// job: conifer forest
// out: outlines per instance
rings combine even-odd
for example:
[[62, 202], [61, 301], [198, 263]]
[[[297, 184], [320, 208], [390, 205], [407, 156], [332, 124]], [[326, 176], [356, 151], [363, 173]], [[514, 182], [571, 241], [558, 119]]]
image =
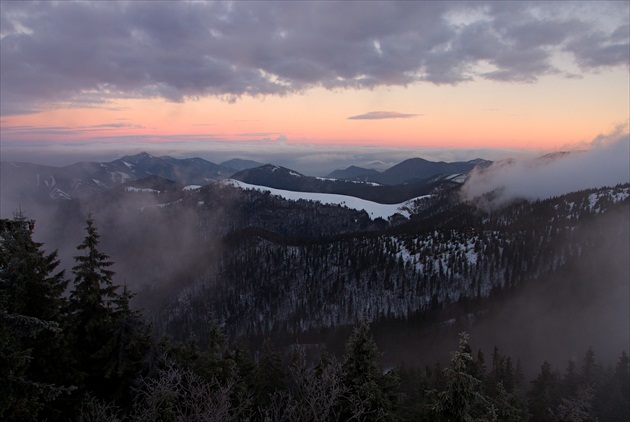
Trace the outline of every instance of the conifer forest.
[[[627, 185], [586, 191], [544, 201], [514, 203], [497, 212], [473, 211], [468, 204], [448, 205], [446, 196], [423, 205], [423, 214], [404, 225], [382, 223], [334, 236], [290, 230], [301, 221], [292, 217], [276, 221], [280, 226], [246, 230], [247, 203], [273, 200], [250, 192], [243, 201], [242, 212], [223, 239], [222, 254], [174, 295], [153, 294], [165, 298], [155, 309], [132, 304], [148, 290], [133, 291], [131, 280], [117, 278], [116, 264], [104, 248], [97, 222], [90, 212], [83, 222], [83, 240], [75, 247], [73, 263], [62, 263], [58, 254], [32, 238], [36, 222], [17, 212], [12, 220], [2, 220], [0, 259], [0, 420], [150, 421], [347, 421], [352, 420], [439, 421], [627, 421], [629, 416], [629, 358], [626, 350], [619, 350], [613, 359], [600, 360], [596, 343], [562, 359], [527, 361], [526, 355], [476, 345], [475, 325], [510, 306], [513, 293], [550, 283], [549, 273], [560, 279], [615, 236], [627, 240], [627, 225], [617, 226], [607, 232], [590, 230], [587, 223], [627, 212]], [[417, 327], [427, 349], [432, 341], [447, 338], [452, 346], [449, 355], [418, 354], [415, 358], [396, 353], [386, 334], [405, 324]], [[201, 238], [225, 226], [209, 226], [203, 217], [222, 195], [234, 195], [232, 190], [213, 192], [211, 186], [196, 195], [205, 195], [206, 208], [197, 207]], [[572, 279], [573, 287], [597, 294], [587, 283], [592, 274], [608, 274], [602, 270]], [[343, 209], [323, 208], [313, 219], [346, 213]], [[155, 211], [168, 221], [173, 209]], [[178, 204], [199, 203], [199, 197], [191, 197]], [[567, 289], [556, 281], [553, 289]], [[287, 216], [300, 216], [294, 209]]]

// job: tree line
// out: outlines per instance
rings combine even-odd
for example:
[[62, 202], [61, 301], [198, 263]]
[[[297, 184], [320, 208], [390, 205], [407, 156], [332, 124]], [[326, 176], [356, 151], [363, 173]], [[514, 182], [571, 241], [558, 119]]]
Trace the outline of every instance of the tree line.
[[490, 421], [627, 421], [630, 403], [628, 357], [624, 351], [615, 366], [605, 368], [597, 362], [591, 349], [581, 362], [570, 361], [563, 375], [545, 362], [536, 378], [527, 383], [520, 370], [520, 363], [495, 349], [488, 364], [482, 352], [473, 353], [467, 334], [461, 333], [459, 349], [453, 352], [449, 366], [401, 367], [384, 370], [380, 365], [381, 356], [365, 319], [358, 323], [347, 340], [343, 355], [338, 357], [320, 348], [297, 344], [284, 354], [277, 350], [271, 340], [266, 340], [259, 351], [252, 353], [245, 344], [231, 344], [217, 320], [208, 319], [203, 347], [193, 338], [179, 342], [157, 336], [138, 310], [130, 308], [131, 291], [114, 282], [113, 262], [100, 249], [98, 232], [91, 216], [87, 219], [84, 240], [77, 247], [71, 280], [60, 270], [56, 252], [46, 253], [42, 244], [32, 240], [33, 223], [18, 213], [13, 220], [0, 220], [0, 420], [159, 421], [320, 421], [347, 420]]

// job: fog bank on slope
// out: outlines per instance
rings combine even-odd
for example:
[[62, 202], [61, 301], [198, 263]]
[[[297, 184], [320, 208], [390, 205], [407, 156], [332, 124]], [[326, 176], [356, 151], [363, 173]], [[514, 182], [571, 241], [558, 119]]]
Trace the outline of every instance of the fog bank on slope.
[[486, 193], [494, 192], [487, 205], [492, 208], [520, 198], [529, 200], [544, 199], [576, 191], [630, 182], [630, 137], [625, 126], [611, 134], [599, 136], [592, 141], [590, 150], [551, 154], [533, 159], [499, 161], [484, 169], [476, 169], [472, 172], [461, 190], [462, 199], [471, 200]]

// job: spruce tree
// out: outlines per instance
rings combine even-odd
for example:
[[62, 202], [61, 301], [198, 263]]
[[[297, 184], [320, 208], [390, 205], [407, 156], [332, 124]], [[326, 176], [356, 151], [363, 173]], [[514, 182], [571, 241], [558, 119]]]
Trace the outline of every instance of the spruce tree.
[[491, 419], [496, 410], [491, 401], [483, 393], [481, 380], [475, 377], [476, 370], [472, 353], [468, 341], [468, 333], [460, 333], [459, 349], [452, 353], [451, 363], [449, 367], [444, 369], [447, 381], [445, 389], [441, 391], [432, 390], [431, 394], [434, 398], [431, 408], [435, 419], [439, 421], [472, 421], [487, 418]]
[[103, 349], [112, 335], [113, 329], [114, 305], [117, 298], [116, 291], [117, 287], [113, 283], [114, 272], [109, 269], [113, 264], [107, 255], [99, 251], [99, 235], [94, 225], [91, 215], [87, 219], [86, 236], [81, 244], [76, 248], [83, 253], [74, 257], [76, 264], [72, 269], [74, 276], [74, 285], [70, 297], [70, 307], [74, 324], [74, 330], [76, 345], [76, 353], [80, 358], [89, 388], [98, 388], [96, 373], [103, 375], [103, 369], [105, 362], [103, 355]]
[[614, 369], [611, 368], [608, 375], [600, 388], [596, 393], [594, 411], [601, 421], [622, 422], [630, 420], [630, 360], [624, 350], [621, 355]]
[[553, 410], [560, 404], [560, 375], [551, 369], [551, 366], [546, 360], [541, 367], [541, 370], [537, 377], [531, 382], [531, 387], [527, 394], [528, 398], [528, 407], [532, 420], [541, 421], [541, 422], [554, 420]]
[[256, 402], [260, 407], [264, 407], [270, 405], [273, 395], [278, 392], [286, 390], [287, 384], [286, 374], [283, 368], [281, 356], [274, 346], [271, 340], [268, 337], [263, 343], [262, 352], [255, 371], [255, 386], [254, 394]]
[[2, 237], [2, 247], [0, 251], [0, 261], [2, 281], [2, 293], [6, 299], [5, 303], [8, 312], [21, 314], [50, 321], [60, 321], [65, 308], [65, 301], [63, 294], [68, 283], [62, 270], [55, 272], [59, 264], [56, 251], [46, 255], [43, 249], [43, 244], [32, 240], [32, 229], [34, 222], [26, 219], [20, 211], [15, 215], [14, 220], [3, 220]]
[[342, 367], [344, 379], [343, 383], [348, 392], [347, 398], [342, 404], [342, 418], [365, 420], [384, 420], [393, 419], [396, 405], [398, 404], [400, 387], [397, 372], [392, 372], [384, 375], [380, 367], [379, 362], [381, 355], [370, 332], [369, 324], [363, 319], [354, 330], [346, 343]]
[[62, 271], [56, 271], [59, 264], [56, 252], [48, 254], [43, 251], [43, 245], [32, 240], [33, 222], [26, 219], [22, 213], [16, 213], [14, 220], [0, 220], [0, 419], [37, 420], [44, 411], [51, 420], [60, 416], [51, 409], [53, 400], [70, 390], [71, 380], [69, 376], [71, 360], [62, 326], [66, 302], [62, 295], [67, 284]]
[[75, 352], [80, 362], [79, 369], [83, 374], [85, 387], [88, 392], [102, 399], [122, 401], [123, 405], [130, 403], [130, 381], [137, 376], [144, 356], [151, 346], [149, 330], [138, 314], [130, 309], [129, 302], [131, 295], [126, 288], [121, 293], [117, 292], [119, 286], [114, 284], [113, 279], [115, 274], [110, 268], [113, 264], [108, 255], [99, 250], [100, 238], [91, 215], [87, 219], [86, 236], [77, 249], [83, 253], [75, 256], [76, 264], [73, 268], [74, 284], [70, 297], [70, 305], [73, 327]]

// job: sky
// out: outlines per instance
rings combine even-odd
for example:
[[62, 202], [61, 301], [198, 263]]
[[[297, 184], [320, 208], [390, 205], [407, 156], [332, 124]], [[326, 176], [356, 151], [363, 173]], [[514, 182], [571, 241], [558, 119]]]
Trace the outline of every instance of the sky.
[[493, 160], [573, 149], [587, 149], [599, 137], [628, 130], [630, 111], [630, 2], [406, 1], [281, 1], [189, 2], [162, 1], [36, 2], [0, 1], [0, 158], [62, 165], [85, 159], [102, 161], [141, 151], [183, 157], [198, 156], [217, 163], [235, 157], [288, 166], [306, 174], [319, 175], [354, 164], [382, 169], [410, 157], [449, 161], [484, 158]]

